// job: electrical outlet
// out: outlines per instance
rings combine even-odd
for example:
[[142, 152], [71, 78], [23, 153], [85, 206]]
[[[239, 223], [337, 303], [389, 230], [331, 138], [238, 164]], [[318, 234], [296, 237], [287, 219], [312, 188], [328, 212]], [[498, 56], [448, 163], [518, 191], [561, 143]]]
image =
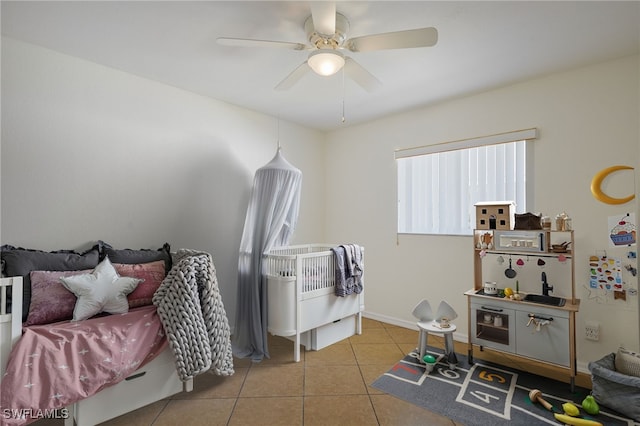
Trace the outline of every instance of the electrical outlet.
[[585, 338], [589, 340], [599, 341], [600, 329], [600, 325], [598, 322], [594, 321], [585, 321]]

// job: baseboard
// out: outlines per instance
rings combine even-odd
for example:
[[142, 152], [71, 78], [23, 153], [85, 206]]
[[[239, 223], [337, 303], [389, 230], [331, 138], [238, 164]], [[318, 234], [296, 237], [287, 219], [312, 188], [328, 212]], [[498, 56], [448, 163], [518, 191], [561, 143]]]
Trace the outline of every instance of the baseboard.
[[[382, 322], [393, 325], [410, 329], [418, 331], [417, 323], [414, 321], [408, 321], [375, 313], [364, 311], [363, 313], [363, 317]], [[457, 331], [453, 333], [454, 340], [463, 343], [468, 343], [468, 336], [461, 332]]]

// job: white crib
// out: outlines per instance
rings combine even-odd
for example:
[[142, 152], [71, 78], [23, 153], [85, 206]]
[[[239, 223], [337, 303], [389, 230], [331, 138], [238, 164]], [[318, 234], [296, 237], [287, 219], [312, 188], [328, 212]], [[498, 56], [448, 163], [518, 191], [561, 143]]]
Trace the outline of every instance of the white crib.
[[335, 260], [331, 248], [337, 245], [319, 244], [307, 244], [275, 248], [265, 255], [263, 265], [267, 281], [268, 316], [267, 327], [268, 332], [274, 335], [287, 337], [294, 341], [294, 358], [297, 363], [300, 359], [300, 343], [308, 350], [318, 350], [336, 342], [362, 332], [361, 321], [364, 304], [364, 292], [343, 297], [335, 296]]

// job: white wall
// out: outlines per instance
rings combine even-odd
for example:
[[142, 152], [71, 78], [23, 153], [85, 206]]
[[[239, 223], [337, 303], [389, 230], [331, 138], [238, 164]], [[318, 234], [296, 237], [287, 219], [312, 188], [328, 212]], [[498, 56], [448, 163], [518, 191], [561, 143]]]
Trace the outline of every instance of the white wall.
[[[235, 315], [237, 255], [254, 172], [275, 155], [278, 137], [277, 119], [12, 39], [2, 38], [2, 66], [1, 227], [2, 243], [46, 250], [66, 248], [85, 249], [101, 238], [117, 248], [158, 248], [167, 240], [173, 249], [186, 248], [205, 250], [213, 255], [226, 309], [233, 323]], [[294, 238], [301, 242], [323, 240], [322, 211], [324, 188], [324, 134], [282, 121], [280, 125], [280, 139], [285, 157], [303, 171], [303, 189], [300, 221]]]
[[[102, 238], [117, 247], [152, 248], [168, 240], [174, 248], [189, 247], [212, 252], [230, 319], [234, 319], [237, 252], [254, 170], [273, 158], [277, 137], [277, 119], [4, 37], [2, 47], [1, 243], [44, 249], [83, 248]], [[588, 187], [594, 173], [609, 165], [626, 164], [639, 168], [639, 57], [633, 57], [543, 78], [338, 130], [327, 135], [287, 123], [280, 124], [280, 138], [286, 157], [304, 172], [302, 207], [295, 242], [358, 242], [366, 246], [366, 308], [371, 316], [406, 325], [414, 324], [410, 311], [422, 297], [449, 300], [460, 314], [458, 338], [466, 339], [466, 300], [462, 293], [472, 286], [472, 242], [468, 237], [422, 236], [396, 236], [395, 149], [435, 143], [537, 126], [541, 137], [535, 144], [535, 210], [554, 215], [564, 209], [572, 218], [576, 234], [578, 295], [583, 299], [578, 317], [578, 350], [579, 366], [612, 351], [621, 343], [639, 349], [637, 297], [626, 302], [596, 303], [584, 290], [588, 255], [608, 248], [606, 217], [638, 209], [635, 201], [624, 206], [609, 206], [593, 200]], [[602, 322], [601, 342], [584, 341], [581, 330], [586, 319]], [[613, 194], [633, 192], [633, 183], [621, 173], [607, 188]]]
[[[394, 150], [534, 127], [540, 130], [540, 138], [535, 143], [535, 205], [529, 209], [552, 215], [565, 211], [572, 217], [576, 238], [576, 284], [578, 296], [582, 301], [577, 323], [578, 337], [577, 341], [579, 365], [584, 369], [586, 363], [615, 350], [621, 343], [638, 350], [638, 297], [632, 297], [626, 302], [597, 303], [583, 287], [588, 283], [587, 256], [606, 249], [609, 255], [625, 256], [627, 250], [610, 250], [607, 234], [607, 216], [637, 211], [636, 200], [623, 206], [606, 205], [595, 200], [590, 194], [590, 182], [596, 172], [611, 165], [624, 164], [639, 168], [639, 58], [636, 56], [550, 76], [408, 112], [361, 125], [335, 131], [328, 135], [327, 193], [326, 225], [328, 240], [354, 241], [366, 246], [366, 310], [370, 316], [406, 325], [415, 324], [411, 312], [416, 303], [424, 297], [436, 302], [445, 297], [459, 313], [457, 338], [467, 340], [467, 301], [463, 293], [472, 287], [472, 237], [396, 235], [396, 184]], [[612, 195], [622, 196], [634, 192], [633, 174], [612, 176], [608, 189]], [[598, 342], [585, 341], [583, 330], [584, 320], [595, 320], [601, 323], [602, 339]], [[637, 279], [626, 273], [625, 277], [637, 289]]]

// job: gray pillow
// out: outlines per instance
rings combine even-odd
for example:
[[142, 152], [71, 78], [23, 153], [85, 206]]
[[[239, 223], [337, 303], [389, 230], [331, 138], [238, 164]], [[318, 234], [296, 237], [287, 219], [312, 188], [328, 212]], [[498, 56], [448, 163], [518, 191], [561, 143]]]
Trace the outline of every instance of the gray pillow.
[[[28, 316], [31, 296], [30, 271], [68, 271], [88, 269], [92, 269], [96, 267], [100, 260], [98, 244], [85, 252], [80, 253], [70, 250], [63, 250], [48, 252], [32, 249], [18, 248], [8, 245], [3, 245], [0, 249], [0, 256], [4, 265], [4, 271], [5, 276], [23, 276], [23, 299], [22, 322], [25, 322]], [[11, 305], [11, 295], [8, 291], [8, 297], [9, 309]]]
[[100, 260], [104, 260], [107, 256], [113, 264], [119, 263], [122, 264], [139, 264], [148, 263], [160, 260], [164, 261], [165, 265], [165, 273], [169, 272], [172, 266], [172, 262], [171, 251], [169, 243], [164, 243], [162, 247], [157, 249], [140, 249], [136, 250], [130, 249], [115, 249], [110, 245], [103, 241], [99, 241], [98, 246], [100, 250]]

